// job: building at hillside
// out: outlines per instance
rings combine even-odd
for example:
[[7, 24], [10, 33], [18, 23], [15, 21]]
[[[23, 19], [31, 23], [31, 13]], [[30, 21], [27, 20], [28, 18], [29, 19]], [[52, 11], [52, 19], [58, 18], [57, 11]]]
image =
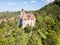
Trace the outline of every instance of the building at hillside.
[[24, 28], [28, 26], [34, 27], [36, 22], [36, 19], [33, 13], [31, 13], [27, 14], [24, 10], [23, 8], [21, 11], [21, 15], [19, 16], [18, 23], [20, 27], [21, 25], [23, 29]]

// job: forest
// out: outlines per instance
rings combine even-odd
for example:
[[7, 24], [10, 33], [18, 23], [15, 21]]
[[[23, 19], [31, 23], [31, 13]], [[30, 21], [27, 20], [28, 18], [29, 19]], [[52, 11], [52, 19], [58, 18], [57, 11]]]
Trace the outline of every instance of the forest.
[[[18, 26], [18, 20], [10, 20], [9, 22], [9, 20], [6, 22], [2, 22], [0, 25], [0, 45], [60, 45], [60, 0], [55, 0], [54, 2], [49, 4], [42, 8], [38, 10], [34, 11], [33, 12], [36, 18], [36, 23], [35, 28], [28, 27], [24, 29], [20, 29], [22, 28]], [[0, 19], [3, 18], [7, 18], [8, 19], [12, 17], [14, 18], [19, 16], [20, 14], [20, 12], [19, 11], [15, 12], [11, 12], [8, 11], [4, 12], [0, 12]]]

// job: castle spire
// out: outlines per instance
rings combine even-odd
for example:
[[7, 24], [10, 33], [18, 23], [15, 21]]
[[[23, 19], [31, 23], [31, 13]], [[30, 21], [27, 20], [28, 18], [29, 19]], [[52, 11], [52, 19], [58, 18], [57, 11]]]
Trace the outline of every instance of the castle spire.
[[21, 10], [21, 15], [25, 15], [25, 12], [23, 8]]

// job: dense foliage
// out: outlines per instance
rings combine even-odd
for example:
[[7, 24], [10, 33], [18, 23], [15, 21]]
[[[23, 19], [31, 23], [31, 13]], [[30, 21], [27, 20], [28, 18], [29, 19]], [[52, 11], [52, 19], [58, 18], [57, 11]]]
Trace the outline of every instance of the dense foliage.
[[20, 16], [20, 12], [19, 11], [17, 12], [11, 12], [8, 11], [4, 12], [0, 12], [0, 19], [3, 18], [7, 18], [7, 19], [12, 17], [16, 18], [14, 17], [18, 17], [19, 14]]
[[[21, 29], [21, 27], [18, 27], [18, 21], [16, 20], [4, 22], [1, 24], [0, 25], [0, 45], [60, 45], [60, 8], [59, 4], [56, 3], [60, 1], [56, 1], [46, 6], [39, 10], [32, 12], [35, 14], [36, 18], [36, 24], [35, 28], [32, 29], [31, 27], [28, 27], [24, 29]], [[19, 14], [20, 13], [15, 13], [12, 15], [9, 14], [12, 14], [12, 11], [11, 13], [7, 13], [11, 16], [9, 17], [15, 17], [13, 15]], [[8, 18], [7, 14], [6, 16]], [[5, 14], [5, 13], [4, 12], [4, 14]], [[0, 16], [1, 16], [1, 15], [0, 14]], [[3, 16], [2, 15], [2, 17], [3, 17]]]

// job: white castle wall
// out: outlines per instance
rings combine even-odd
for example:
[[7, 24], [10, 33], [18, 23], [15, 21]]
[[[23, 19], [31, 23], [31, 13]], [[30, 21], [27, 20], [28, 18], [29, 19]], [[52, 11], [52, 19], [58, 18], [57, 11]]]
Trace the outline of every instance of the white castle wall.
[[35, 21], [36, 23], [35, 19], [33, 20], [27, 20], [23, 21], [22, 26], [22, 28], [24, 28], [29, 25], [29, 26], [34, 27], [35, 25]]

